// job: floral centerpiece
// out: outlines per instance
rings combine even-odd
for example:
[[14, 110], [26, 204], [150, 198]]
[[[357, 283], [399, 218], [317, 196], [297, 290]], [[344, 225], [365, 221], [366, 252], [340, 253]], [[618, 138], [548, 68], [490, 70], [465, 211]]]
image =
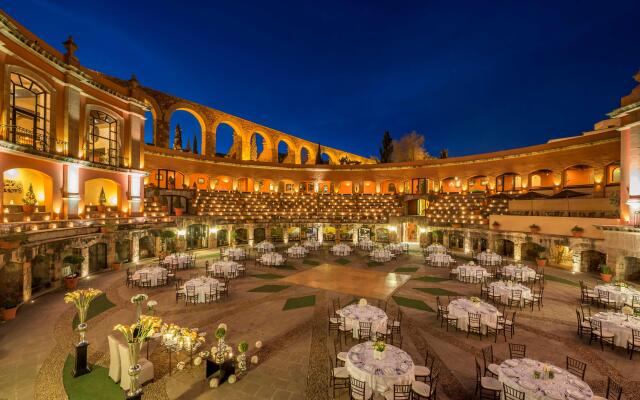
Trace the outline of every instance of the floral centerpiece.
[[228, 352], [228, 347], [225, 343], [225, 338], [227, 331], [227, 325], [223, 323], [220, 323], [217, 328], [215, 332], [215, 336], [218, 341], [217, 347], [214, 352], [212, 349], [212, 353], [215, 354], [214, 360], [218, 364], [222, 364], [224, 361]]
[[628, 284], [624, 281], [622, 280], [618, 280], [614, 283], [615, 287], [616, 285], [619, 289], [628, 288]]
[[150, 315], [155, 315], [155, 308], [157, 305], [158, 304], [157, 301], [153, 300], [149, 300], [147, 303], [147, 311], [148, 311]]
[[628, 321], [630, 316], [632, 316], [634, 315], [634, 311], [632, 307], [628, 306], [624, 306], [621, 310], [624, 315], [626, 315], [626, 320]]
[[384, 353], [386, 349], [386, 343], [383, 341], [375, 341], [372, 346], [374, 351], [374, 353], [373, 351], [374, 359], [378, 360], [382, 360], [384, 357]]
[[366, 299], [362, 298], [361, 298], [358, 303], [358, 306], [361, 307], [365, 307], [368, 303]]
[[132, 296], [130, 300], [132, 304], [136, 305], [136, 320], [140, 318], [142, 309], [142, 303], [148, 299], [148, 295], [144, 294], [137, 294], [133, 296]]
[[237, 349], [239, 353], [236, 359], [238, 364], [237, 365], [238, 368], [241, 374], [247, 371], [246, 353], [249, 347], [248, 343], [245, 341], [241, 341], [238, 345]]
[[114, 328], [114, 330], [121, 332], [126, 340], [128, 345], [130, 365], [129, 371], [129, 375], [131, 379], [130, 387], [127, 396], [132, 397], [137, 395], [141, 392], [141, 388], [138, 388], [138, 378], [141, 368], [138, 363], [139, 357], [139, 352], [143, 343], [156, 332], [161, 329], [162, 320], [157, 317], [144, 315], [140, 315], [136, 323], [129, 325], [118, 324]]
[[471, 303], [472, 302], [475, 307], [479, 307], [481, 302], [481, 299], [477, 297], [473, 296], [471, 297], [470, 298]]
[[80, 333], [80, 343], [86, 343], [85, 337], [87, 328], [86, 319], [89, 306], [94, 299], [103, 293], [103, 292], [97, 289], [89, 288], [87, 289], [79, 289], [65, 294], [64, 299], [65, 303], [73, 303], [78, 311], [78, 320], [79, 318], [78, 330]]

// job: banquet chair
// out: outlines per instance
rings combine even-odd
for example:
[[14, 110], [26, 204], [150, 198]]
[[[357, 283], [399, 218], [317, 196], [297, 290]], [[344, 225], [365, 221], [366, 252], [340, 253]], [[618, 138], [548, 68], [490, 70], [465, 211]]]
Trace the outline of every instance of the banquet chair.
[[[128, 390], [130, 386], [131, 382], [129, 374], [129, 369], [131, 362], [127, 345], [119, 342], [118, 347], [120, 362], [120, 387], [124, 390]], [[154, 365], [145, 358], [140, 358], [137, 362], [140, 366], [140, 371], [138, 377], [138, 384], [141, 385], [154, 379]]]
[[495, 304], [501, 303], [501, 300], [502, 298], [500, 294], [496, 294], [494, 285], [489, 287], [488, 300]]
[[227, 299], [229, 295], [229, 291], [230, 281], [228, 277], [224, 277], [222, 282], [218, 284], [218, 290], [219, 298], [222, 298], [223, 295]]
[[522, 344], [513, 343], [509, 343], [509, 349], [510, 359], [521, 359], [526, 357], [526, 345]]
[[609, 307], [614, 309], [616, 312], [619, 308], [615, 300], [610, 298], [610, 292], [608, 291], [602, 290], [598, 290], [598, 303], [604, 307], [605, 309], [609, 308]]
[[479, 391], [480, 400], [486, 399], [493, 400], [498, 400], [500, 397], [500, 393], [502, 389], [500, 382], [496, 378], [487, 376], [483, 376], [480, 365], [477, 358], [475, 358], [476, 376], [476, 384], [474, 394], [477, 395]]
[[398, 327], [398, 331], [400, 328], [403, 316], [403, 312], [398, 308], [397, 316], [395, 320], [393, 321], [392, 326], [397, 327]]
[[585, 322], [578, 309], [576, 309], [577, 324], [578, 324], [577, 332], [578, 336], [582, 337], [582, 335], [586, 333], [590, 335], [591, 333], [591, 329], [590, 324], [586, 325], [582, 322]]
[[485, 280], [484, 275], [484, 271], [480, 270], [477, 270], [475, 274], [475, 278], [474, 282], [477, 283], [484, 283]]
[[489, 288], [484, 281], [481, 282], [480, 291], [480, 298], [483, 299], [487, 299], [488, 301], [489, 292]]
[[171, 267], [176, 270], [180, 269], [180, 265], [179, 260], [175, 257], [174, 257], [170, 259], [171, 263]]
[[636, 313], [640, 312], [640, 295], [632, 295], [631, 302], [627, 301], [625, 301], [624, 305], [627, 306], [631, 307], [633, 309], [634, 313]]
[[587, 363], [581, 361], [567, 356], [566, 361], [566, 370], [580, 379], [584, 380], [585, 375], [586, 371]]
[[213, 283], [209, 285], [209, 290], [205, 295], [205, 303], [212, 303], [216, 301], [218, 297], [218, 295], [217, 284]]
[[445, 307], [441, 317], [442, 318], [441, 323], [441, 328], [443, 324], [446, 324], [446, 330], [448, 333], [448, 330], [449, 326], [453, 326], [457, 331], [458, 329], [458, 318], [450, 314], [448, 308]]
[[246, 275], [246, 263], [242, 263], [237, 266], [237, 275], [240, 276], [245, 277]]
[[443, 313], [446, 311], [447, 311], [447, 307], [440, 302], [440, 296], [436, 296], [437, 307], [436, 314], [436, 318], [438, 319], [442, 318]]
[[133, 286], [137, 286], [139, 281], [139, 277], [138, 279], [133, 278], [134, 272], [132, 271], [128, 268], [126, 271], [126, 286], [129, 287], [130, 285]]
[[160, 286], [166, 286], [168, 281], [168, 273], [166, 270], [162, 272], [159, 278], [157, 278], [157, 285]]
[[459, 269], [458, 271], [454, 270], [456, 269], [456, 266], [454, 265], [450, 267], [449, 272], [449, 279], [456, 280], [458, 279], [459, 275]]
[[521, 270], [515, 270], [513, 276], [512, 276], [514, 281], [518, 283], [522, 283], [524, 281], [523, 276], [523, 271]]
[[169, 268], [165, 268], [167, 271], [167, 283], [175, 280], [176, 278], [176, 270], [172, 268], [169, 265]]
[[604, 343], [611, 344], [612, 351], [614, 348], [614, 334], [611, 332], [602, 329], [602, 325], [601, 321], [593, 318], [590, 321], [591, 331], [589, 343], [590, 346], [594, 339], [600, 342], [602, 352], [604, 349]]
[[120, 368], [119, 343], [118, 339], [113, 335], [109, 334], [107, 338], [108, 338], [109, 352], [110, 357], [109, 370], [109, 376], [114, 382], [118, 383], [120, 380], [120, 374], [121, 376]]
[[370, 386], [367, 386], [365, 382], [357, 379], [351, 376], [349, 386], [349, 395], [351, 400], [373, 400], [373, 391]]
[[508, 307], [510, 308], [514, 305], [521, 309], [522, 307], [522, 290], [511, 290], [511, 291], [507, 299], [508, 303]]
[[432, 371], [430, 383], [426, 383], [421, 381], [414, 381], [412, 384], [412, 399], [415, 400], [426, 399], [431, 400], [435, 400], [437, 395], [437, 386], [439, 374], [437, 370], [434, 369], [434, 371]]
[[139, 274], [140, 278], [139, 283], [139, 287], [151, 288], [151, 281], [147, 273], [141, 273]]
[[538, 282], [543, 288], [545, 280], [545, 275], [544, 268], [540, 268], [536, 270], [535, 278], [534, 276], [533, 283], [534, 283]]
[[358, 334], [358, 338], [360, 342], [368, 341], [372, 340], [372, 334], [371, 330], [372, 328], [372, 324], [373, 323], [369, 322], [360, 321], [359, 324]]
[[633, 354], [636, 350], [640, 350], [640, 329], [632, 329], [632, 338], [627, 340], [627, 350], [629, 354], [630, 360], [632, 359], [633, 355]]
[[481, 341], [482, 338], [481, 321], [482, 314], [478, 313], [473, 313], [469, 312], [468, 314], [467, 337], [468, 337], [470, 333], [474, 333], [478, 335]]
[[593, 304], [598, 302], [598, 298], [597, 294], [592, 291], [594, 290], [589, 289], [587, 285], [586, 286], [582, 280], [580, 280], [581, 292], [581, 303], [589, 303]]
[[505, 342], [507, 341], [506, 334], [505, 316], [498, 316], [495, 323], [488, 322], [486, 325], [487, 332], [487, 336], [491, 335], [495, 335], [495, 343], [497, 343], [497, 338], [501, 331], [502, 332]]
[[469, 280], [466, 269], [465, 270], [464, 268], [459, 270], [459, 280], [464, 283], [468, 283], [469, 281]]
[[338, 337], [339, 339], [342, 334], [344, 336], [345, 346], [347, 342], [347, 338], [350, 334], [351, 337], [353, 334], [353, 329], [351, 328], [347, 328], [346, 319], [345, 317], [340, 317], [340, 324], [338, 330]]
[[493, 347], [494, 346], [490, 345], [482, 349], [484, 368], [484, 376], [487, 376], [487, 372], [490, 376], [498, 378], [499, 373], [499, 366], [494, 363]]
[[608, 377], [607, 382], [607, 387], [605, 397], [593, 396], [592, 400], [621, 400], [622, 392], [623, 391], [622, 386], [610, 377]]
[[327, 358], [329, 362], [329, 368], [330, 374], [329, 376], [331, 384], [332, 392], [332, 398], [335, 398], [337, 390], [342, 389], [349, 389], [350, 391], [349, 373], [346, 367], [334, 367], [333, 361], [331, 357], [327, 355]]
[[503, 384], [504, 400], [524, 400], [525, 398], [525, 392], [520, 391], [516, 389], [505, 384]]
[[339, 316], [338, 318], [334, 312], [333, 315], [330, 308], [327, 309], [328, 317], [328, 334], [330, 335], [332, 331], [339, 333], [340, 321]]
[[345, 366], [345, 365], [347, 358], [347, 352], [341, 351], [341, 342], [338, 340], [334, 339], [333, 342], [336, 365], [337, 366]]
[[425, 352], [425, 358], [424, 365], [414, 365], [414, 377], [416, 381], [420, 381], [420, 380], [425, 382], [430, 381], [431, 373], [435, 359], [433, 357], [429, 357], [429, 353], [428, 348]]
[[530, 298], [523, 298], [524, 303], [524, 307], [527, 307], [529, 304], [532, 312], [534, 304], [537, 304], [539, 311], [543, 306], [542, 302], [543, 294], [543, 290], [544, 290], [541, 286], [541, 288], [537, 290], [533, 289], [532, 292], [532, 297]]
[[195, 291], [195, 286], [191, 285], [187, 285], [186, 288], [186, 300], [185, 305], [189, 304], [189, 303], [193, 304], [197, 304], [198, 302], [198, 296], [196, 292]]

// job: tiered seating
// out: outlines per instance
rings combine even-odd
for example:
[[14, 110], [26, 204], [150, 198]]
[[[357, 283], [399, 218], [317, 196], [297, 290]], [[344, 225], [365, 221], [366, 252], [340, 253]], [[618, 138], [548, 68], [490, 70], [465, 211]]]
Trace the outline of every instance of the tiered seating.
[[426, 215], [430, 222], [436, 225], [441, 224], [456, 224], [477, 225], [481, 224], [488, 218], [490, 214], [506, 214], [508, 204], [506, 200], [499, 198], [487, 198], [483, 193], [473, 193], [468, 195], [456, 194], [443, 194], [438, 196], [434, 201], [430, 202]]
[[153, 198], [145, 198], [144, 203], [144, 210], [147, 215], [154, 216], [165, 216], [168, 214], [167, 207], [160, 204], [154, 201]]
[[259, 222], [266, 222], [274, 220], [290, 220], [316, 222], [325, 220], [330, 221], [340, 220], [351, 221], [386, 222], [389, 216], [400, 216], [402, 212], [402, 205], [400, 200], [397, 196], [387, 195], [327, 195], [305, 194], [261, 193], [220, 192], [210, 192], [198, 191], [192, 203], [192, 207], [197, 215], [209, 216], [232, 222], [248, 220]]

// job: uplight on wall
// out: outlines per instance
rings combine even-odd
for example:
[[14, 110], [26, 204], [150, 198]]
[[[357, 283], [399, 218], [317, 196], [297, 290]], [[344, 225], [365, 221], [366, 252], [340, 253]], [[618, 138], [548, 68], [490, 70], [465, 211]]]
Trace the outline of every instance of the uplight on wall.
[[182, 236], [182, 237], [186, 236], [186, 231], [185, 229], [182, 229], [178, 230], [178, 236]]
[[209, 228], [209, 233], [214, 234], [216, 234], [218, 232], [218, 228], [214, 227], [210, 227], [212, 228]]

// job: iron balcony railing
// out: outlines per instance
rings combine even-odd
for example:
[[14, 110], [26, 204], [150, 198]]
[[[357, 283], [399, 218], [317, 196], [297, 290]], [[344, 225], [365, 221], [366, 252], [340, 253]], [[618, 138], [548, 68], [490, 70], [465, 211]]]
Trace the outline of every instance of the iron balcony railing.
[[0, 132], [5, 141], [32, 148], [37, 151], [42, 152], [67, 155], [68, 149], [68, 142], [56, 139], [53, 142], [55, 148], [51, 149], [51, 139], [49, 135], [35, 132], [29, 129], [14, 125], [0, 125]]

